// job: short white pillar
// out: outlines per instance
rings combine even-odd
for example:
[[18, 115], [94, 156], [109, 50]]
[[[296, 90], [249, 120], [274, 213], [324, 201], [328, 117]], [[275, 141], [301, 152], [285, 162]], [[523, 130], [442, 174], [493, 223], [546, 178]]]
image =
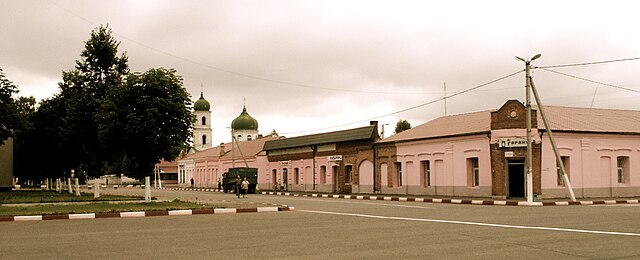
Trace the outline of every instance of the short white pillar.
[[75, 178], [75, 187], [76, 191], [75, 194], [76, 196], [80, 196], [79, 181], [79, 179], [77, 178]]
[[150, 176], [146, 176], [145, 179], [145, 202], [151, 202], [151, 197], [150, 180]]
[[100, 196], [100, 180], [99, 178], [95, 178], [94, 181], [94, 198], [99, 198]]
[[60, 178], [57, 178], [56, 181], [56, 192], [61, 192], [61, 182]]
[[72, 183], [70, 182], [72, 182], [71, 178], [68, 178], [67, 181], [68, 186], [68, 190], [69, 194], [73, 194]]

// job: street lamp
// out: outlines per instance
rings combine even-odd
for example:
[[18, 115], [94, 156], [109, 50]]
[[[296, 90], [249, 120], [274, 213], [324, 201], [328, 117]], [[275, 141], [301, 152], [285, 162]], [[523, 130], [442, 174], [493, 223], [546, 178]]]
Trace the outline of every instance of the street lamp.
[[516, 56], [515, 59], [525, 62], [525, 72], [526, 94], [526, 119], [527, 135], [526, 139], [527, 145], [526, 168], [526, 190], [527, 202], [533, 202], [533, 189], [532, 166], [532, 151], [531, 118], [531, 96], [530, 98], [531, 80], [530, 72], [531, 64], [530, 66], [531, 61], [535, 60], [541, 57], [541, 54], [535, 54], [530, 60], [526, 60], [520, 57]]

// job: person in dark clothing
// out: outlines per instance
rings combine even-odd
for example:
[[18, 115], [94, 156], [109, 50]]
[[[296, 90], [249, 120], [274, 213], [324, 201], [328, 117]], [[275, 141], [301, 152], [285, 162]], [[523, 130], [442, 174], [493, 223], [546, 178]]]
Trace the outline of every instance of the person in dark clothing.
[[242, 179], [241, 181], [240, 176], [236, 176], [235, 185], [235, 192], [237, 197], [240, 198], [240, 192], [242, 183]]

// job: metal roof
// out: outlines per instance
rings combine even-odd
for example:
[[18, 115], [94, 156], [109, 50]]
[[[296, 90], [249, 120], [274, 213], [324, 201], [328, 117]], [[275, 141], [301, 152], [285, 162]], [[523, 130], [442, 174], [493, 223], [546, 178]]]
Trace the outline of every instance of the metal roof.
[[265, 151], [306, 146], [313, 145], [335, 143], [371, 139], [373, 142], [377, 135], [377, 129], [375, 125], [371, 125], [365, 127], [325, 133], [316, 134], [275, 140], [267, 141], [264, 146]]
[[[544, 110], [547, 115], [551, 131], [566, 132], [618, 133], [633, 134], [640, 134], [640, 111], [630, 110], [567, 107], [555, 106], [544, 106]], [[467, 135], [489, 132], [491, 131], [491, 112], [496, 110], [488, 110], [484, 111], [440, 117], [408, 130], [402, 132], [380, 141], [380, 143], [391, 142], [401, 142], [413, 140], [436, 138], [452, 136]], [[537, 113], [538, 129], [545, 129], [540, 112]]]

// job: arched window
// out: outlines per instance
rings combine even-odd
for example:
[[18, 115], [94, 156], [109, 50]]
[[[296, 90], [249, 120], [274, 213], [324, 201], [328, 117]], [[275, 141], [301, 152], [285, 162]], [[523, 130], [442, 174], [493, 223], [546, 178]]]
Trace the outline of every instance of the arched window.
[[247, 140], [252, 140], [252, 136], [250, 135], [248, 135], [247, 138]]
[[202, 116], [202, 120], [200, 121], [202, 121], [202, 125], [206, 125], [206, 117], [204, 116]]
[[237, 141], [242, 141], [242, 135], [238, 135], [237, 137]]
[[202, 135], [202, 145], [208, 144], [207, 143], [207, 136], [206, 135]]

